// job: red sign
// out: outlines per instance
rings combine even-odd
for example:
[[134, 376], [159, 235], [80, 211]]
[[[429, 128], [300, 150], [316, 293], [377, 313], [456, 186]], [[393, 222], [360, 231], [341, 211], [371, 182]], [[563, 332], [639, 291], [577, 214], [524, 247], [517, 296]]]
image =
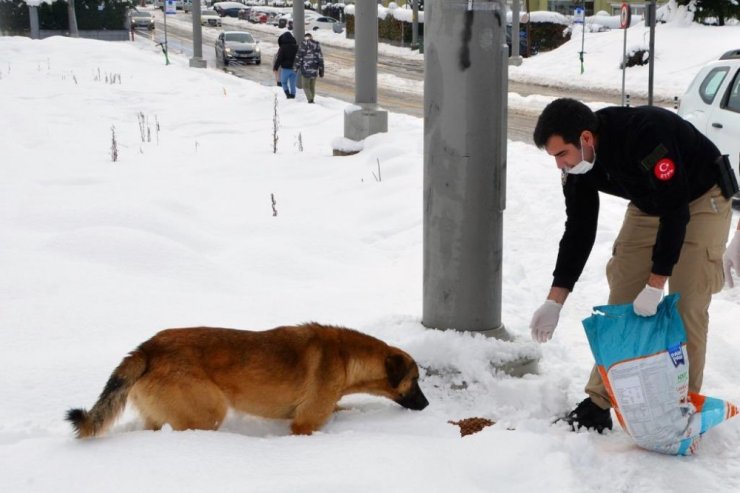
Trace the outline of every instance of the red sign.
[[667, 158], [663, 158], [655, 165], [654, 169], [654, 173], [657, 178], [662, 181], [666, 181], [671, 179], [675, 173], [675, 165], [672, 160]]
[[623, 3], [621, 7], [620, 16], [620, 28], [623, 29], [629, 28], [631, 23], [631, 8], [629, 4]]

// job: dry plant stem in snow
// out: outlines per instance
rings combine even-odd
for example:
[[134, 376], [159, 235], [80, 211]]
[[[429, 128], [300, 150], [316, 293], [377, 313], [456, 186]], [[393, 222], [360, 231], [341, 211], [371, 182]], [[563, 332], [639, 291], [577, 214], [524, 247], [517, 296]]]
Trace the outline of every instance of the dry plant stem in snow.
[[273, 213], [273, 217], [276, 217], [278, 214], [276, 207], [276, 201], [274, 196], [275, 195], [271, 193], [271, 201]]
[[377, 182], [381, 182], [382, 180], [380, 165], [379, 159], [376, 159], [377, 163], [378, 171], [377, 176], [373, 171], [372, 173], [375, 178]]
[[141, 141], [144, 142], [146, 141], [146, 120], [145, 116], [143, 112], [139, 112], [137, 115], [138, 122], [139, 126]]
[[302, 138], [302, 134], [299, 132], [297, 139], [297, 144], [298, 150], [299, 152], [303, 152], [303, 145]]
[[112, 134], [111, 153], [111, 158], [113, 162], [117, 162], [118, 158], [118, 149], [115, 131], [115, 126], [112, 126], [111, 129]]

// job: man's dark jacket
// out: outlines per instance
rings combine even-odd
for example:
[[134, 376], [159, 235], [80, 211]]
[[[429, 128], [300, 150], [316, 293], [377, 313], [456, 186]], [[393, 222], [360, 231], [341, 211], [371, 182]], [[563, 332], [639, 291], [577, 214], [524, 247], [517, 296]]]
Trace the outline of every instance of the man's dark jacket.
[[598, 119], [596, 161], [592, 170], [582, 175], [564, 174], [563, 190], [565, 197], [567, 218], [554, 273], [553, 286], [572, 289], [582, 272], [595, 240], [599, 208], [599, 191], [630, 200], [643, 213], [660, 217], [660, 221], [652, 257], [652, 273], [669, 276], [680, 255], [689, 218], [689, 203], [709, 190], [718, 180], [716, 160], [720, 153], [716, 146], [691, 124], [670, 111], [661, 108], [644, 106], [632, 108], [610, 107], [595, 112]]

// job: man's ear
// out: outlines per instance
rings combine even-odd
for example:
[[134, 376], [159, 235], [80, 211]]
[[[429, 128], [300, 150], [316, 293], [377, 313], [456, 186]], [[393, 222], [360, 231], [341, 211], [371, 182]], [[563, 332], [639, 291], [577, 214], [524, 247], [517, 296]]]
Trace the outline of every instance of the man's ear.
[[398, 386], [406, 375], [407, 370], [406, 366], [406, 362], [403, 356], [399, 354], [387, 356], [385, 363], [385, 367], [389, 384], [394, 388]]
[[594, 147], [594, 134], [589, 130], [584, 130], [581, 134], [581, 138], [584, 144], [590, 147]]

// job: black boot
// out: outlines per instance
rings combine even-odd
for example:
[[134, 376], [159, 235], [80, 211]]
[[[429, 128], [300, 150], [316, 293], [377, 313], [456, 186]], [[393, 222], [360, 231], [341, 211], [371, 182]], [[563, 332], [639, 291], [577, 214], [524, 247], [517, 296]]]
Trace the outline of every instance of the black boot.
[[596, 405], [590, 398], [587, 398], [578, 404], [576, 408], [567, 415], [564, 419], [570, 425], [574, 431], [583, 427], [587, 429], [593, 429], [600, 433], [605, 429], [612, 430], [612, 421], [609, 409], [603, 409]]
[[286, 96], [287, 99], [291, 99], [291, 95], [289, 91], [285, 90], [284, 92]]

